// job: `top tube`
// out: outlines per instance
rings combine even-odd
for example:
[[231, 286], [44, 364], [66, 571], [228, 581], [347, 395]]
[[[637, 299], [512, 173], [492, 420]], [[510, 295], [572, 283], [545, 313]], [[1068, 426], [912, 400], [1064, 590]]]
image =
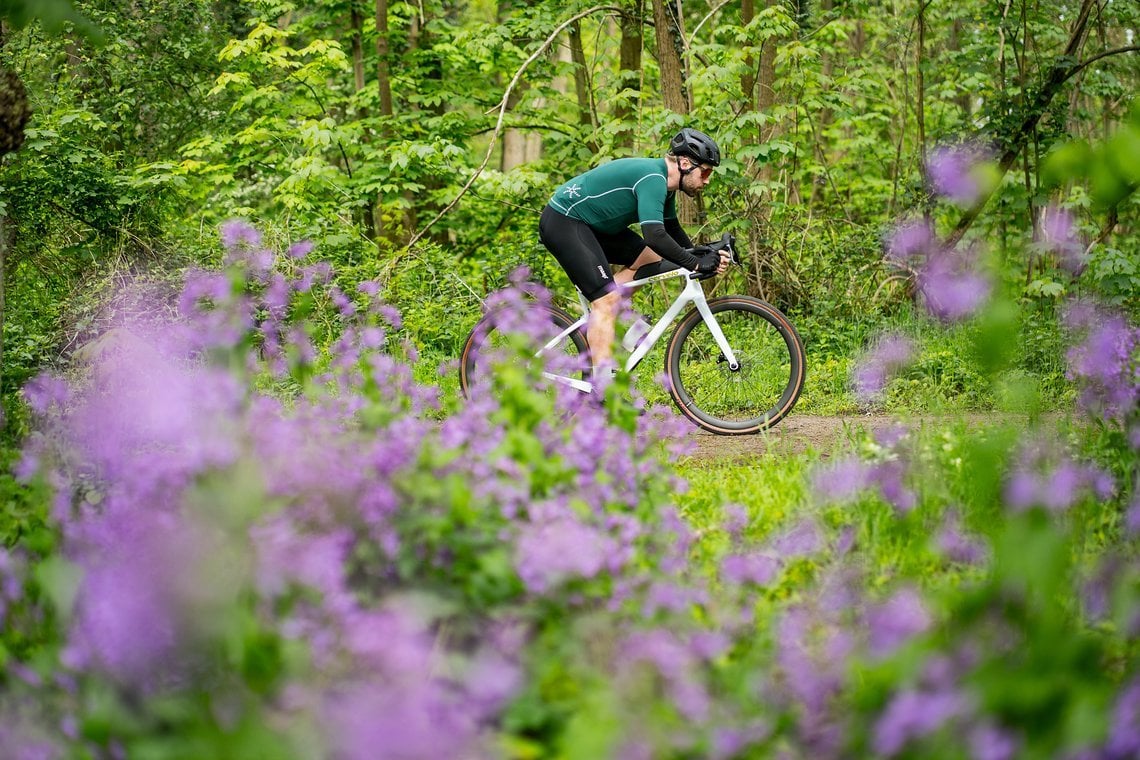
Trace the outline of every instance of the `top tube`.
[[672, 262], [662, 259], [661, 261], [648, 264], [639, 268], [633, 280], [621, 286], [627, 288], [638, 287], [647, 283], [675, 278], [689, 274], [688, 270]]

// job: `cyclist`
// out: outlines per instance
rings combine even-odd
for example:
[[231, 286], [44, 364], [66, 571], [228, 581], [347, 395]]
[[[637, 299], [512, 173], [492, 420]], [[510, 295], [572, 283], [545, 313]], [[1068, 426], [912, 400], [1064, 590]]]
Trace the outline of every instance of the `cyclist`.
[[[631, 282], [639, 269], [666, 260], [703, 275], [724, 272], [729, 262], [728, 252], [694, 246], [677, 219], [675, 195], [678, 189], [693, 198], [703, 191], [720, 159], [719, 147], [707, 134], [686, 127], [671, 139], [669, 151], [663, 158], [628, 158], [614, 160], [578, 175], [558, 188], [542, 212], [539, 225], [539, 237], [592, 307], [587, 333], [595, 373], [612, 365], [612, 347], [620, 296], [615, 284]], [[615, 275], [611, 268], [612, 263], [626, 268]], [[641, 236], [629, 228], [634, 222], [640, 225]]]

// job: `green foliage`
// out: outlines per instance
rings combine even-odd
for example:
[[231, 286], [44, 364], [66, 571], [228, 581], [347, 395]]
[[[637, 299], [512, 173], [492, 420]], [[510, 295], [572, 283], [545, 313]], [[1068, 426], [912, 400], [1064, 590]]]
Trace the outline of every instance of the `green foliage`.
[[49, 32], [58, 34], [69, 27], [74, 27], [91, 39], [97, 41], [102, 39], [102, 32], [75, 9], [71, 0], [0, 0], [0, 17], [11, 23], [15, 28], [20, 29], [35, 21], [40, 23]]

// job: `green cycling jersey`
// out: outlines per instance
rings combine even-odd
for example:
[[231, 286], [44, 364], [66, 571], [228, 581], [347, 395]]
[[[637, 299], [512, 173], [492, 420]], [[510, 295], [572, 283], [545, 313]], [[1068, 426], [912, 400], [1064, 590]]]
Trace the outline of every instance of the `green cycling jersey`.
[[586, 223], [592, 228], [604, 233], [615, 234], [635, 223], [645, 224], [661, 224], [677, 218], [675, 192], [667, 191], [667, 165], [664, 159], [642, 158], [623, 158], [599, 166], [569, 180], [556, 190], [549, 203], [553, 208], [569, 217]]

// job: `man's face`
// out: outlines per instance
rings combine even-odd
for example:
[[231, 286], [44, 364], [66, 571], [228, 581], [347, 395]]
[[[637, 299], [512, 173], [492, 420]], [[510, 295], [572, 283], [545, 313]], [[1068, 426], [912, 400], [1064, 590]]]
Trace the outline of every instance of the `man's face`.
[[692, 197], [698, 196], [711, 179], [713, 167], [699, 164], [686, 156], [679, 159], [679, 166], [683, 172], [680, 182], [680, 189], [686, 194]]

